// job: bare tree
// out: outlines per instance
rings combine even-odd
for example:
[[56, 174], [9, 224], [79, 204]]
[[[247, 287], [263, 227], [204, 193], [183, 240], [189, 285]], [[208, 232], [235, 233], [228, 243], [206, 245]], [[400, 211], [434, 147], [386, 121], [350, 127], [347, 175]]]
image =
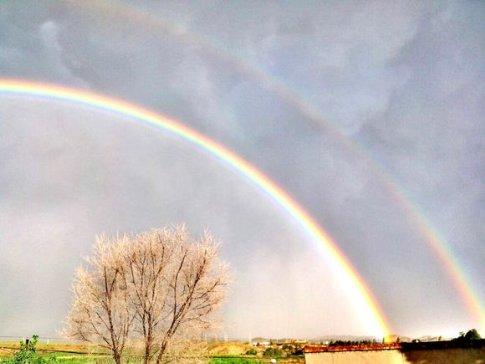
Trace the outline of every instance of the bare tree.
[[222, 301], [227, 283], [227, 270], [218, 257], [218, 246], [213, 237], [207, 233], [198, 240], [193, 239], [182, 225], [171, 229], [155, 230], [133, 237], [133, 242], [125, 255], [128, 287], [135, 313], [135, 329], [142, 336], [144, 343], [144, 362], [148, 363], [152, 358], [158, 363], [163, 361], [172, 340], [178, 337], [189, 337], [199, 330], [209, 329], [214, 323], [212, 314]]
[[79, 268], [74, 279], [73, 290], [74, 297], [71, 310], [66, 319], [65, 335], [73, 339], [88, 342], [95, 343], [110, 350], [116, 363], [121, 363], [122, 356], [134, 318], [129, 306], [129, 296], [122, 268], [123, 256], [127, 243], [126, 237], [119, 238], [111, 242], [105, 235], [97, 238], [94, 255], [86, 260], [87, 268]]
[[129, 339], [133, 341], [140, 340], [143, 344], [143, 363], [167, 361], [168, 354], [173, 358], [175, 347], [181, 347], [180, 343], [192, 338], [199, 332], [213, 327], [215, 321], [213, 313], [223, 300], [228, 281], [227, 268], [219, 259], [218, 245], [213, 237], [207, 233], [198, 239], [191, 238], [184, 226], [161, 229], [133, 235], [124, 235], [111, 241], [105, 237], [98, 238], [94, 256], [88, 260], [88, 269], [80, 269], [75, 278], [73, 307], [67, 319], [67, 333], [71, 338], [92, 342], [98, 342], [111, 351], [116, 362], [121, 363], [121, 357]]
[[132, 236], [130, 244], [124, 255], [124, 273], [127, 278], [131, 303], [135, 318], [135, 330], [142, 338], [144, 349], [143, 353], [144, 363], [148, 363], [152, 357], [154, 346], [157, 342], [157, 330], [167, 306], [166, 297], [168, 293], [168, 281], [167, 277], [172, 266], [172, 261], [176, 244], [183, 241], [168, 230], [154, 230], [150, 232]]
[[177, 245], [175, 259], [172, 259], [173, 267], [168, 278], [169, 293], [167, 297], [167, 306], [166, 315], [162, 316], [163, 323], [159, 330], [161, 334], [156, 362], [160, 363], [172, 339], [176, 337], [176, 333], [193, 333], [199, 330], [208, 330], [212, 324], [211, 315], [223, 300], [228, 280], [227, 269], [221, 262], [219, 258], [218, 245], [212, 236], [207, 233], [197, 241], [192, 241], [182, 228], [181, 236], [185, 237], [183, 244]]

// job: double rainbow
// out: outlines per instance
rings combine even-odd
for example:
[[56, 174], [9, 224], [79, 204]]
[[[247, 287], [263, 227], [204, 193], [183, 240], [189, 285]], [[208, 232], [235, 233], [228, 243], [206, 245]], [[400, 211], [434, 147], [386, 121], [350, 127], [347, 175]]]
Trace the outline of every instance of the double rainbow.
[[463, 268], [458, 260], [450, 244], [443, 239], [427, 220], [425, 216], [391, 177], [373, 158], [369, 157], [364, 146], [352, 141], [340, 132], [338, 128], [327, 122], [320, 111], [296, 92], [288, 87], [280, 80], [245, 61], [241, 58], [222, 48], [210, 40], [190, 31], [186, 28], [171, 21], [138, 9], [134, 6], [111, 1], [100, 2], [87, 0], [81, 3], [77, 2], [69, 2], [69, 6], [75, 6], [91, 13], [95, 10], [105, 16], [122, 17], [126, 20], [131, 20], [136, 22], [138, 26], [145, 26], [155, 34], [163, 34], [167, 32], [178, 37], [180, 41], [196, 44], [210, 54], [228, 62], [240, 72], [254, 80], [269, 91], [280, 97], [329, 133], [357, 156], [367, 162], [368, 166], [400, 208], [425, 240], [427, 244], [439, 261], [441, 266], [450, 278], [458, 292], [470, 315], [480, 326], [481, 332], [485, 332], [485, 311], [481, 302]]

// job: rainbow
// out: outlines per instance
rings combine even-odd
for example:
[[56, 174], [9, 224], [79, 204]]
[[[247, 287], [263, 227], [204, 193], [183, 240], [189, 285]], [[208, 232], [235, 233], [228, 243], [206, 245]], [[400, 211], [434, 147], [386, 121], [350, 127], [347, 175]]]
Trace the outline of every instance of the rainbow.
[[266, 193], [288, 213], [314, 239], [319, 242], [337, 274], [341, 277], [343, 286], [351, 293], [352, 299], [371, 334], [381, 338], [391, 333], [385, 315], [364, 281], [330, 236], [300, 204], [296, 201], [284, 190], [262, 172], [231, 150], [202, 134], [173, 119], [155, 113], [130, 103], [88, 91], [84, 91], [55, 85], [10, 79], [0, 79], [0, 93], [7, 94], [41, 97], [45, 97], [57, 100], [68, 101], [120, 114], [162, 129], [174, 134], [208, 152], [226, 164], [245, 177]]
[[212, 41], [189, 31], [184, 27], [159, 17], [155, 17], [146, 11], [140, 11], [136, 7], [111, 1], [107, 2], [92, 1], [87, 0], [81, 3], [69, 0], [69, 5], [92, 10], [94, 7], [99, 13], [108, 14], [114, 17], [122, 16], [126, 19], [131, 19], [141, 26], [155, 27], [178, 37], [188, 43], [192, 43], [203, 47], [205, 51], [229, 62], [242, 73], [258, 81], [261, 86], [280, 97], [299, 111], [317, 125], [321, 127], [349, 150], [364, 161], [398, 205], [413, 225], [425, 240], [428, 246], [440, 263], [442, 268], [450, 278], [472, 318], [480, 325], [480, 331], [485, 333], [485, 311], [468, 278], [454, 255], [451, 247], [430, 224], [419, 208], [408, 199], [404, 191], [395, 183], [390, 175], [373, 159], [365, 151], [364, 146], [348, 138], [336, 127], [325, 120], [320, 110], [307, 101], [296, 92], [286, 86], [283, 82], [217, 45]]

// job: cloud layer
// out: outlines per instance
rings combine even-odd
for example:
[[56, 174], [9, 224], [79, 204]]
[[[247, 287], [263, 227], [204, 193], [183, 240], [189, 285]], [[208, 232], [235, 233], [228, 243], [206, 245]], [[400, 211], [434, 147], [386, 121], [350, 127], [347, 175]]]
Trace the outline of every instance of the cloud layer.
[[[268, 173], [302, 203], [331, 234], [374, 291], [395, 329], [405, 334], [454, 333], [474, 324], [448, 278], [419, 232], [370, 167], [347, 143], [336, 137], [334, 129], [365, 149], [445, 240], [479, 294], [483, 289], [483, 179], [483, 50], [483, 3], [419, 3], [400, 2], [299, 4], [255, 3], [141, 3], [121, 5], [95, 2], [54, 4], [38, 1], [28, 6], [6, 2], [0, 5], [0, 74], [90, 89], [138, 103], [181, 120], [230, 147]], [[2, 334], [27, 334], [35, 328], [23, 326], [27, 313], [43, 333], [53, 333], [69, 302], [69, 274], [88, 250], [94, 234], [102, 231], [139, 230], [171, 222], [187, 221], [195, 232], [208, 227], [226, 243], [224, 253], [238, 276], [231, 301], [225, 309], [230, 335], [313, 336], [335, 332], [366, 332], [338, 285], [338, 281], [306, 235], [260, 192], [216, 161], [166, 134], [128, 125], [113, 115], [50, 101], [0, 96], [2, 123], [0, 127], [0, 249], [7, 252], [1, 273], [7, 283], [0, 285], [5, 313], [0, 316]], [[279, 81], [320, 112], [323, 120], [315, 120], [293, 102], [275, 93], [272, 83]], [[53, 300], [56, 304], [48, 318], [36, 319]], [[263, 70], [270, 78], [260, 78], [251, 69]], [[56, 300], [39, 299], [46, 291]], [[37, 264], [35, 256], [47, 260]]]

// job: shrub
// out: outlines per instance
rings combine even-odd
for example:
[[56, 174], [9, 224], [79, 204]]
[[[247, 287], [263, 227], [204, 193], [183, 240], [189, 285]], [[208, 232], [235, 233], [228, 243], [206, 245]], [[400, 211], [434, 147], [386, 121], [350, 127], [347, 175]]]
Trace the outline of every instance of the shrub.
[[263, 353], [263, 356], [268, 357], [273, 357], [278, 358], [276, 357], [281, 357], [283, 353], [281, 349], [276, 348], [268, 347], [270, 348], [266, 348]]
[[292, 355], [297, 356], [302, 356], [304, 355], [304, 351], [303, 347], [297, 347], [299, 346], [295, 347], [292, 353]]
[[257, 355], [257, 350], [255, 348], [251, 348], [246, 351], [246, 355]]
[[31, 339], [28, 339], [24, 341], [20, 341], [20, 349], [15, 353], [14, 357], [4, 362], [6, 363], [13, 364], [42, 364], [48, 361], [39, 356], [36, 350], [36, 345], [38, 341], [38, 335], [33, 335]]

